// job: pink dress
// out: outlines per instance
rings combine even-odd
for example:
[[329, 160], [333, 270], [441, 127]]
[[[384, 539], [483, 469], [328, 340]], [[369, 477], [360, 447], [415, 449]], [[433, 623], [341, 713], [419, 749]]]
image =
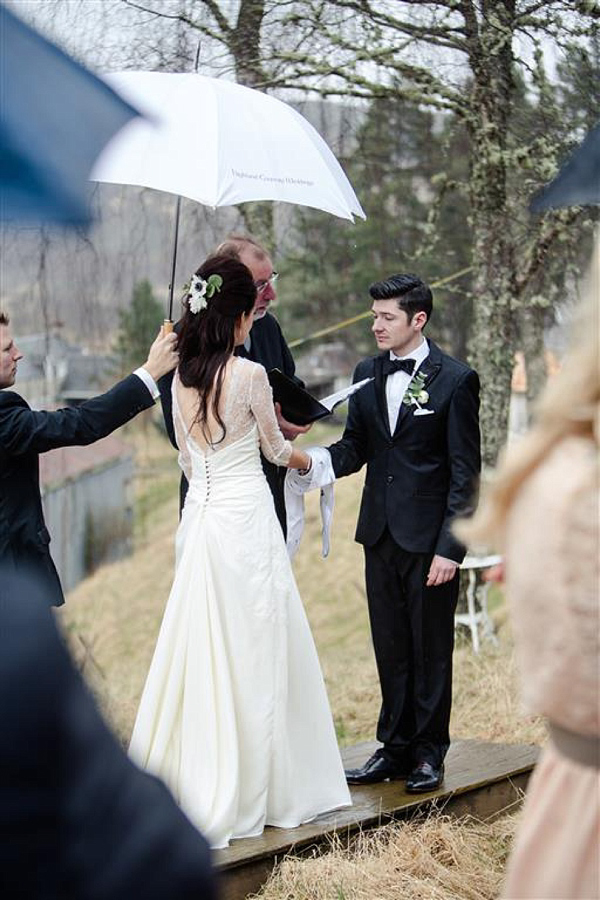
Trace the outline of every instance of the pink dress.
[[[527, 712], [545, 716], [553, 727], [573, 733], [575, 750], [582, 744], [588, 756], [600, 734], [599, 676], [600, 623], [599, 610], [599, 514], [598, 447], [590, 440], [570, 436], [559, 443], [523, 486], [509, 516], [506, 538], [507, 590], [512, 609], [512, 620], [522, 680], [523, 699]], [[509, 864], [503, 897], [569, 900], [600, 897], [600, 771], [597, 766], [575, 761], [570, 747], [549, 738], [528, 788], [522, 822]]]

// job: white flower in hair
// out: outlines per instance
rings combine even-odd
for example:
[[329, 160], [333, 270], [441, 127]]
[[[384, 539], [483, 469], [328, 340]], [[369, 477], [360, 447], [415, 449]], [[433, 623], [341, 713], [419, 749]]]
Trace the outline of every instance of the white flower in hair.
[[188, 305], [191, 312], [195, 314], [207, 307], [207, 299], [206, 294], [208, 285], [207, 281], [196, 275], [192, 275], [190, 282]]
[[195, 314], [206, 308], [208, 300], [212, 297], [214, 293], [220, 291], [223, 281], [221, 276], [217, 274], [210, 275], [207, 281], [195, 274], [191, 276], [188, 292], [188, 305], [191, 312]]

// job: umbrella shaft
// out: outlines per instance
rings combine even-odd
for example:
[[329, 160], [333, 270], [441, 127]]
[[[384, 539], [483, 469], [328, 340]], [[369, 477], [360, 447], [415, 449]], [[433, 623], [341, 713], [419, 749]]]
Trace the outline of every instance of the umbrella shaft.
[[169, 289], [169, 296], [168, 319], [172, 322], [173, 300], [173, 295], [176, 273], [177, 250], [178, 244], [178, 236], [180, 216], [181, 196], [178, 196], [176, 205], [175, 226], [172, 261], [171, 279]]

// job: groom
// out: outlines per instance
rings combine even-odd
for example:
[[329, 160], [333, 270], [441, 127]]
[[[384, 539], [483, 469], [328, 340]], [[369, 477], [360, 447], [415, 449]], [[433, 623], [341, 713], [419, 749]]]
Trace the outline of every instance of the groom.
[[364, 546], [368, 607], [382, 696], [377, 736], [383, 746], [360, 768], [346, 772], [349, 783], [365, 784], [407, 776], [406, 790], [413, 793], [437, 789], [443, 778], [443, 761], [449, 745], [454, 617], [458, 592], [458, 568], [466, 552], [450, 531], [453, 518], [471, 512], [480, 465], [479, 406], [479, 379], [474, 370], [444, 353], [422, 334], [432, 312], [432, 293], [416, 275], [399, 274], [371, 286], [373, 329], [380, 355], [363, 360], [354, 371], [354, 382], [374, 375], [374, 381], [351, 398], [343, 438], [328, 448], [336, 478], [356, 472], [366, 463], [367, 469], [355, 539]]

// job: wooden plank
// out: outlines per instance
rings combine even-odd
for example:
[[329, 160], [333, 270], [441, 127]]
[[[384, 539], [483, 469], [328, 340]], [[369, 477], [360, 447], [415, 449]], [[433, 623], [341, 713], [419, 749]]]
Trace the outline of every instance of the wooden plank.
[[[266, 828], [262, 836], [232, 842], [230, 848], [215, 852], [215, 864], [221, 874], [223, 900], [240, 900], [250, 892], [258, 890], [278, 860], [290, 852], [300, 854], [325, 842], [335, 833], [349, 837], [360, 829], [372, 828], [396, 818], [408, 817], [432, 808], [461, 815], [470, 814], [483, 820], [520, 800], [539, 751], [536, 746], [497, 744], [476, 741], [457, 741], [451, 745], [446, 761], [446, 775], [441, 788], [431, 793], [414, 795], [406, 793], [404, 781], [385, 782], [374, 785], [351, 787], [353, 807], [328, 813], [294, 829]], [[345, 748], [342, 754], [345, 768], [360, 766], [378, 746], [373, 741]]]

